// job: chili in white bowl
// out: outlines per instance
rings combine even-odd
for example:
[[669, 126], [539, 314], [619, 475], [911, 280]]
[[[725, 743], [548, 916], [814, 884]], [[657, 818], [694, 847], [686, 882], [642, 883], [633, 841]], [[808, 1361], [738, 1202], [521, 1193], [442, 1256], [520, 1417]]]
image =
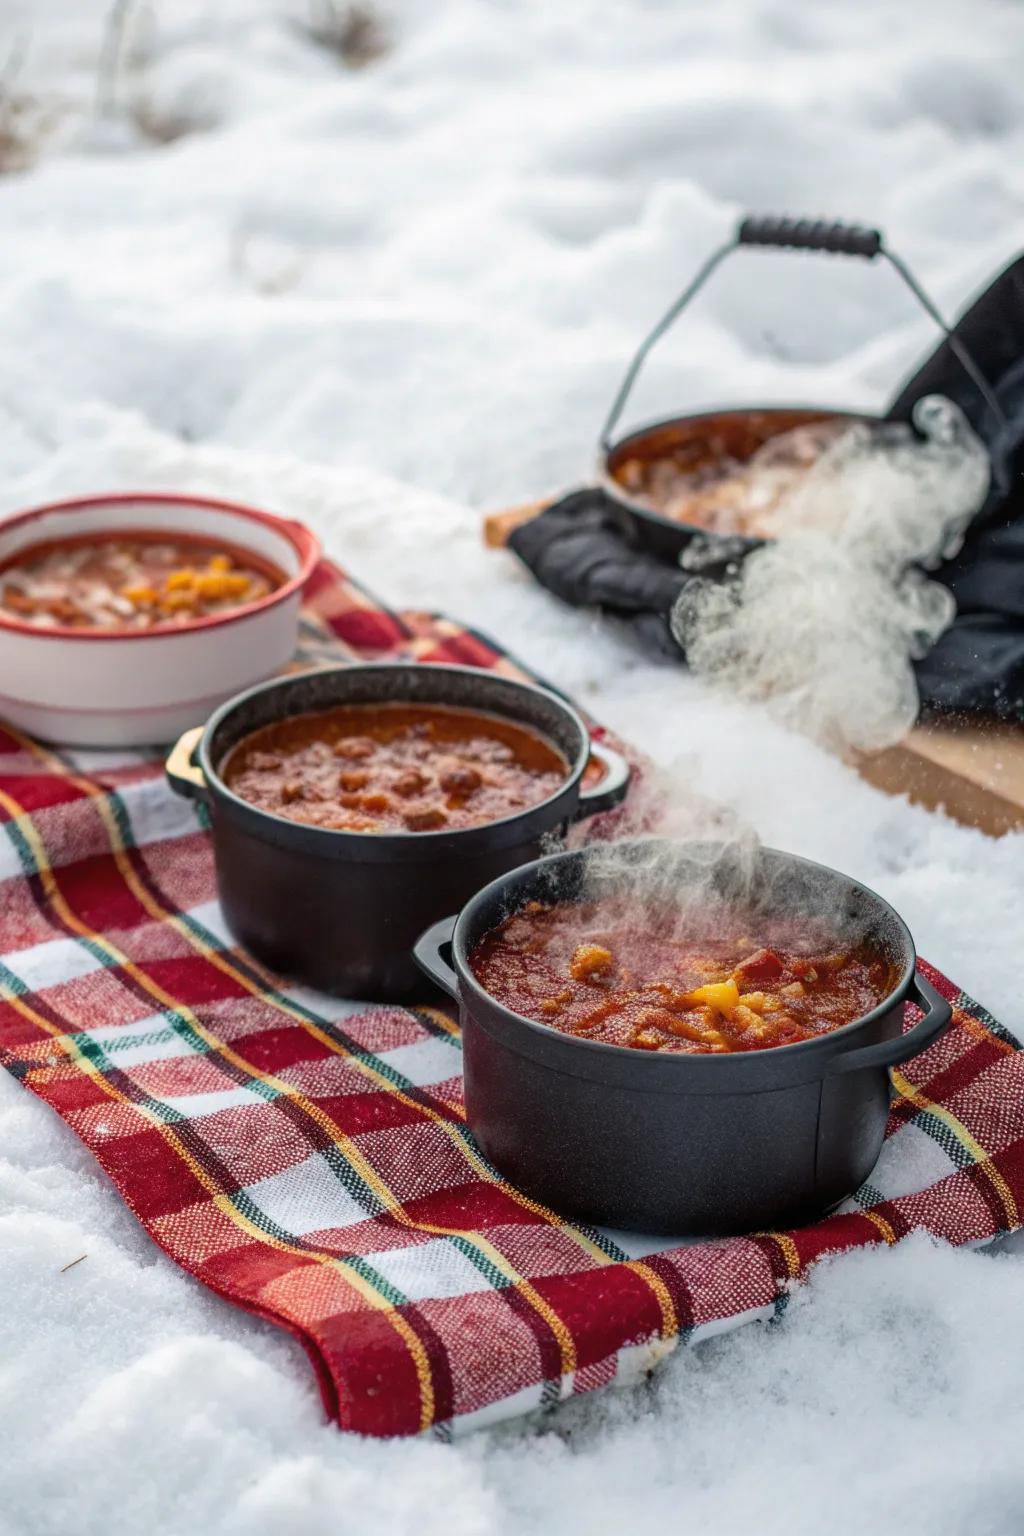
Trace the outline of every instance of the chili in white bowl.
[[39, 628], [116, 629], [151, 630], [160, 625], [177, 627], [257, 601], [284, 584], [285, 576], [278, 568], [245, 551], [227, 546], [223, 541], [179, 537], [159, 532], [126, 534], [115, 532], [32, 545], [0, 567], [0, 611]]
[[239, 504], [195, 496], [139, 492], [96, 496], [42, 506], [0, 522], [0, 717], [38, 738], [73, 746], [120, 747], [164, 743], [238, 691], [273, 674], [288, 662], [295, 649], [301, 592], [319, 557], [318, 541], [303, 525]]

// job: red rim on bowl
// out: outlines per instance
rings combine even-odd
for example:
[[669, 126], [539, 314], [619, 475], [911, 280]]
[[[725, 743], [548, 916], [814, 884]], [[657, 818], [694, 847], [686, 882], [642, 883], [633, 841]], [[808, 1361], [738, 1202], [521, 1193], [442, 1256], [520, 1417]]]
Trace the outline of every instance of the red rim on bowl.
[[[31, 522], [49, 513], [82, 511], [108, 506], [121, 506], [134, 503], [195, 508], [227, 512], [274, 530], [294, 547], [300, 560], [299, 571], [261, 598], [229, 610], [180, 623], [159, 623], [144, 630], [126, 626], [95, 630], [65, 625], [35, 626], [0, 610], [0, 628], [39, 638], [86, 640], [91, 641], [142, 640], [192, 634], [199, 630], [229, 625], [285, 601], [306, 584], [321, 555], [319, 540], [305, 525], [239, 503], [217, 498], [184, 494], [137, 491], [102, 494], [51, 502], [0, 520], [0, 536], [8, 529]], [[97, 538], [111, 530], [97, 529]], [[138, 532], [149, 532], [141, 521]]]

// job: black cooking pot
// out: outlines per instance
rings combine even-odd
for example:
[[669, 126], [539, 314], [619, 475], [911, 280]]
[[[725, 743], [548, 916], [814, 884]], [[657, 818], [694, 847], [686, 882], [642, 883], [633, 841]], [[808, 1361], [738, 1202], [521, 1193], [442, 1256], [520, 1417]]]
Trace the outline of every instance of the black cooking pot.
[[[423, 994], [423, 980], [411, 957], [412, 945], [424, 927], [500, 874], [536, 857], [575, 820], [608, 809], [624, 797], [630, 773], [622, 756], [591, 741], [581, 718], [567, 703], [545, 690], [479, 669], [422, 664], [381, 664], [339, 667], [287, 677], [254, 687], [224, 704], [205, 725], [184, 734], [166, 762], [167, 777], [175, 791], [202, 801], [209, 807], [221, 906], [232, 933], [259, 959], [273, 969], [322, 990], [358, 998], [397, 1000]], [[229, 790], [218, 771], [228, 751], [242, 736], [282, 718], [343, 704], [390, 702], [460, 706], [513, 720], [537, 730], [562, 753], [570, 767], [564, 783], [548, 800], [506, 818], [467, 829], [371, 834], [306, 825], [253, 806]], [[580, 784], [592, 755], [605, 771], [591, 789]]]
[[599, 483], [617, 510], [624, 529], [637, 544], [673, 561], [697, 537], [702, 541], [701, 569], [708, 572], [740, 560], [765, 541], [717, 533], [664, 516], [631, 493], [623, 478], [623, 467], [631, 460], [674, 459], [685, 472], [726, 458], [745, 462], [772, 437], [804, 425], [837, 418], [881, 424], [879, 418], [845, 411], [802, 407], [744, 407], [676, 417], [645, 426], [614, 442], [613, 436], [634, 385], [650, 351], [684, 311], [722, 261], [739, 248], [822, 253], [887, 262], [946, 336], [955, 356], [993, 412], [995, 421], [1006, 423], [997, 398], [959, 338], [955, 336], [907, 266], [886, 244], [879, 230], [834, 221], [748, 215], [740, 221], [733, 236], [709, 256], [690, 283], [642, 341], [628, 367], [600, 435]]
[[[810, 1040], [760, 1051], [715, 1055], [649, 1052], [570, 1036], [514, 1013], [483, 991], [468, 968], [468, 956], [482, 935], [528, 901], [578, 900], [586, 874], [588, 896], [600, 893], [602, 879], [583, 852], [560, 853], [503, 876], [473, 898], [457, 917], [438, 922], [414, 950], [421, 967], [460, 1002], [467, 1120], [482, 1150], [499, 1172], [535, 1199], [579, 1220], [628, 1229], [682, 1234], [748, 1231], [810, 1219], [849, 1196], [869, 1174], [881, 1149], [890, 1100], [889, 1068], [918, 1054], [948, 1027], [952, 1009], [916, 970], [915, 948], [904, 922], [880, 897], [841, 873], [782, 852], [760, 848], [752, 866], [727, 847], [644, 843], [624, 845], [642, 860], [658, 847], [673, 862], [660, 868], [659, 889], [691, 886], [697, 876], [710, 880], [716, 897], [762, 892], [791, 912], [834, 916], [837, 926], [877, 945], [899, 968], [896, 987], [878, 1007], [851, 1024]], [[922, 1007], [925, 1016], [901, 1034], [906, 1001]]]

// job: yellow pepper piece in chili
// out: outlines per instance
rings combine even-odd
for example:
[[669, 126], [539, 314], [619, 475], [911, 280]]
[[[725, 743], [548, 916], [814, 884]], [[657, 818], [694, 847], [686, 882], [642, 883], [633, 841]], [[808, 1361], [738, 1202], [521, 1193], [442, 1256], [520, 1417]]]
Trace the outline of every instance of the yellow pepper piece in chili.
[[687, 995], [686, 1001], [691, 1004], [705, 1004], [719, 1013], [727, 1015], [731, 1014], [741, 1000], [736, 980], [731, 978], [724, 982], [706, 984], [695, 989]]

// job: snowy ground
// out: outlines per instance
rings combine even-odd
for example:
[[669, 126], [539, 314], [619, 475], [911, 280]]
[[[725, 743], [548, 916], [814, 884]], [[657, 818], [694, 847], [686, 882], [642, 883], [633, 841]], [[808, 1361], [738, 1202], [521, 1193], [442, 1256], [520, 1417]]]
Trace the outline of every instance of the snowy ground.
[[[102, 5], [92, 0], [1, 0], [0, 49], [13, 45], [0, 126], [43, 137], [33, 169], [1, 179], [0, 510], [75, 491], [140, 484], [225, 491], [316, 522], [338, 556], [394, 600], [443, 606], [485, 626], [664, 763], [682, 797], [693, 786], [726, 800], [766, 839], [856, 872], [903, 910], [924, 952], [1013, 1027], [1024, 1028], [1020, 983], [1024, 838], [990, 840], [873, 793], [839, 765], [750, 710], [710, 698], [679, 672], [642, 663], [588, 618], [563, 611], [478, 541], [478, 510], [571, 481], [587, 471], [598, 425], [632, 344], [741, 208], [839, 214], [879, 223], [951, 310], [1024, 243], [1024, 11], [1000, 0], [802, 5], [796, 0], [603, 6], [596, 0], [409, 0], [388, 12], [392, 52], [358, 73], [303, 35], [303, 0], [159, 0], [130, 30], [115, 122], [93, 121]], [[1013, 1242], [996, 1256], [937, 1250], [919, 1242], [822, 1267], [776, 1329], [751, 1328], [672, 1359], [654, 1385], [457, 1445], [357, 1443], [324, 1426], [308, 1365], [286, 1338], [215, 1301], [157, 1254], [60, 1121], [0, 1077], [0, 1530], [1, 1536], [347, 1532], [479, 1533], [670, 1531], [896, 1532], [1011, 1536], [1023, 1527], [1024, 1262]], [[929, 338], [893, 277], [875, 267], [753, 254], [733, 263], [652, 371], [636, 412], [776, 396], [876, 404]]]

